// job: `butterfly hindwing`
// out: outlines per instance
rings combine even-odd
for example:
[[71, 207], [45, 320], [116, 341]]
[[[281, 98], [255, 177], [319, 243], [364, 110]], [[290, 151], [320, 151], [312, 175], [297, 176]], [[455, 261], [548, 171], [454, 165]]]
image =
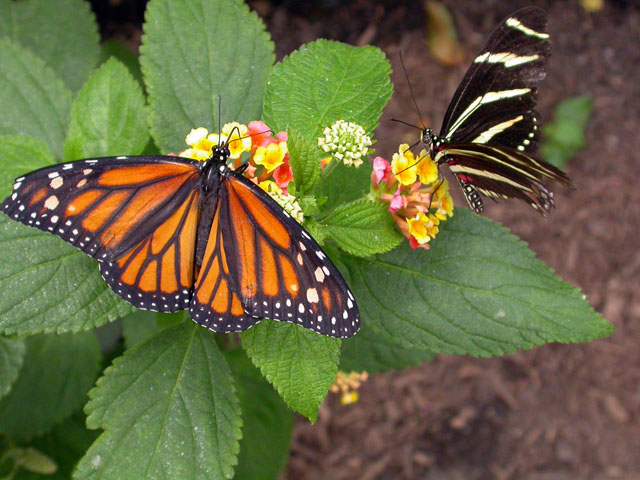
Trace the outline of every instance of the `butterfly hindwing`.
[[[193, 320], [215, 332], [225, 333], [245, 330], [258, 322], [260, 318], [247, 314], [236, 292], [235, 287], [231, 280], [225, 245], [226, 239], [222, 232], [220, 222], [220, 211], [225, 200], [218, 198], [213, 210], [213, 217], [205, 248], [201, 267], [195, 282], [193, 296], [190, 307], [190, 315]], [[229, 245], [231, 250], [236, 247]]]
[[295, 323], [325, 335], [343, 337], [354, 335], [359, 328], [359, 313], [352, 293], [336, 267], [309, 234], [272, 199], [257, 186], [235, 172], [231, 172], [224, 184], [226, 194], [221, 195], [220, 216], [220, 224], [230, 275], [230, 281], [246, 311], [252, 316], [269, 318]]

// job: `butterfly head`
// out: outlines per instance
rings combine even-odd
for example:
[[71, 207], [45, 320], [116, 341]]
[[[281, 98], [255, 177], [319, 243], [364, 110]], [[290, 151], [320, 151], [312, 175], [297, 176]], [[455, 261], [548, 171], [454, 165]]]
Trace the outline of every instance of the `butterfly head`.
[[421, 141], [426, 149], [430, 152], [432, 148], [434, 137], [433, 131], [429, 128], [425, 128], [422, 130]]
[[229, 144], [225, 143], [221, 145], [215, 145], [212, 149], [210, 159], [217, 163], [224, 164], [228, 159], [230, 155], [230, 150], [228, 145]]

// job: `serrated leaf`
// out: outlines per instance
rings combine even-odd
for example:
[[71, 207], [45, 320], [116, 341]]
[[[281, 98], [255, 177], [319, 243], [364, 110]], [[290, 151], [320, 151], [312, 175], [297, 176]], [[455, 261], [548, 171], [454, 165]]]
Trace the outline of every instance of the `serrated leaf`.
[[140, 86], [134, 79], [125, 66], [113, 57], [94, 72], [78, 94], [73, 104], [67, 138], [64, 147], [65, 160], [73, 160], [81, 158], [123, 155], [135, 155], [142, 152], [149, 140], [144, 97]]
[[238, 453], [241, 421], [239, 404], [227, 363], [216, 344], [214, 336], [207, 330], [191, 322], [185, 322], [156, 334], [147, 342], [127, 351], [110, 366], [90, 394], [90, 400], [85, 409], [88, 414], [87, 424], [90, 429], [102, 428], [104, 432], [91, 447], [78, 465], [74, 478], [130, 479], [219, 479], [231, 477]]
[[610, 335], [614, 328], [592, 309], [578, 289], [562, 281], [519, 240], [506, 229], [488, 220], [458, 208], [454, 217], [446, 222], [429, 250], [412, 250], [406, 244], [387, 254], [369, 259], [342, 258], [350, 272], [350, 285], [355, 293], [362, 316], [375, 332], [406, 348], [485, 357], [504, 354], [554, 341], [562, 343], [583, 342]]
[[383, 52], [375, 47], [354, 47], [334, 41], [318, 40], [301, 47], [275, 67], [269, 81], [265, 96], [264, 121], [274, 130], [281, 131], [293, 126], [308, 142], [316, 142], [322, 130], [340, 119], [357, 123], [369, 133], [373, 132], [384, 107], [393, 92], [389, 77], [391, 68]]
[[134, 307], [115, 295], [101, 277], [96, 261], [59, 238], [10, 220], [4, 215], [0, 215], [0, 289], [3, 293], [0, 297], [0, 332], [7, 334], [61, 333], [85, 330], [108, 323], [133, 311]]
[[321, 153], [316, 146], [312, 145], [293, 128], [289, 128], [287, 143], [290, 159], [290, 163], [296, 188], [296, 194], [299, 196], [304, 194], [313, 190], [320, 178], [320, 161]]
[[25, 351], [24, 339], [17, 339], [0, 336], [0, 398], [8, 393], [17, 377], [23, 362]]
[[222, 97], [221, 110], [222, 122], [238, 121], [244, 123], [260, 118], [266, 81], [275, 59], [273, 45], [260, 18], [242, 0], [222, 0], [214, 2], [203, 0], [154, 0], [147, 6], [140, 60], [149, 97], [151, 129], [156, 144], [165, 152], [175, 152], [185, 149], [184, 138], [192, 128], [203, 126], [212, 131], [218, 129], [218, 96]]
[[71, 107], [71, 93], [54, 71], [39, 58], [23, 47], [5, 38], [0, 38], [0, 104], [4, 110], [0, 118], [0, 135], [19, 135], [37, 138], [45, 142], [51, 151], [58, 157], [62, 157], [62, 147]]
[[14, 135], [0, 136], [0, 195], [4, 196], [12, 191], [12, 186], [16, 178], [32, 170], [46, 166], [55, 164], [55, 158], [47, 146], [43, 141], [33, 138]]
[[403, 236], [396, 230], [395, 223], [388, 211], [388, 207], [380, 202], [375, 202], [365, 198], [354, 201], [337, 207], [321, 220], [325, 226], [330, 237], [334, 239], [342, 250], [356, 256], [368, 256], [378, 253], [383, 253], [393, 249], [402, 242]]
[[240, 443], [240, 452], [234, 480], [276, 480], [284, 467], [288, 456], [294, 420], [294, 415], [274, 389], [265, 380], [240, 348], [225, 353], [238, 389], [243, 421], [243, 437]]
[[97, 63], [99, 55], [99, 36], [95, 17], [88, 3], [80, 0], [31, 0], [16, 2], [9, 0], [1, 0], [0, 5], [0, 36], [5, 36], [29, 49], [55, 71], [73, 92], [79, 89]]
[[86, 401], [86, 394], [97, 377], [101, 355], [97, 340], [91, 331], [72, 335], [36, 335], [27, 338], [24, 362], [19, 375], [11, 391], [0, 402], [0, 432], [20, 441], [27, 440], [47, 432], [56, 424], [68, 417]]
[[291, 323], [273, 321], [266, 319], [250, 329], [241, 333], [242, 345], [251, 360], [280, 394], [286, 403], [294, 410], [307, 417], [313, 424], [316, 420], [319, 407], [325, 398], [338, 370], [340, 339], [332, 338], [320, 335]]
[[387, 336], [376, 333], [366, 321], [362, 325], [357, 335], [343, 340], [341, 347], [340, 370], [347, 372], [361, 372], [365, 371], [371, 374], [379, 372], [386, 372], [392, 370], [401, 370], [411, 366], [416, 366], [433, 358], [434, 354], [430, 351], [407, 348], [391, 341]]
[[[68, 480], [71, 476], [72, 471], [78, 461], [90, 446], [97, 436], [97, 432], [87, 430], [85, 426], [85, 417], [80, 413], [76, 413], [64, 422], [54, 427], [52, 431], [42, 437], [36, 439], [29, 443], [30, 447], [44, 454], [56, 464], [56, 472], [45, 477], [50, 480]], [[19, 470], [13, 480], [37, 480], [43, 477], [25, 470]]]

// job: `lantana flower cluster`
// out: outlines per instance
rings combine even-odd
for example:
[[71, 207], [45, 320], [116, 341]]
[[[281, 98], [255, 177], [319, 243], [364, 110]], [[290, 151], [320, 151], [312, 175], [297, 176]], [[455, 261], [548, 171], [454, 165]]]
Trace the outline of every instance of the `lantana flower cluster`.
[[[343, 120], [338, 120], [333, 125], [325, 128], [322, 132], [324, 136], [318, 138], [318, 146], [325, 152], [347, 165], [351, 165], [358, 167], [363, 163], [363, 159], [369, 152], [369, 148], [373, 143], [370, 137], [366, 133], [363, 127], [352, 122], [347, 122]], [[331, 159], [323, 159], [323, 168]]]
[[446, 179], [440, 179], [437, 165], [423, 148], [417, 158], [407, 144], [402, 144], [392, 158], [391, 164], [382, 157], [374, 158], [371, 178], [374, 191], [380, 200], [389, 203], [389, 210], [402, 234], [408, 239], [412, 248], [429, 248], [429, 242], [438, 234], [440, 223], [453, 215], [453, 203]]
[[241, 157], [245, 153], [249, 154], [249, 165], [245, 171], [245, 176], [258, 185], [295, 218], [299, 222], [303, 222], [303, 212], [295, 197], [288, 192], [288, 187], [293, 178], [292, 171], [289, 162], [286, 132], [279, 132], [274, 136], [268, 126], [263, 121], [252, 121], [248, 125], [232, 122], [224, 125], [220, 134], [208, 132], [206, 128], [202, 127], [194, 129], [186, 136], [185, 141], [190, 147], [177, 155], [201, 161], [207, 160], [211, 155], [212, 148], [219, 144], [228, 143], [230, 155], [234, 168], [238, 168], [243, 162]]

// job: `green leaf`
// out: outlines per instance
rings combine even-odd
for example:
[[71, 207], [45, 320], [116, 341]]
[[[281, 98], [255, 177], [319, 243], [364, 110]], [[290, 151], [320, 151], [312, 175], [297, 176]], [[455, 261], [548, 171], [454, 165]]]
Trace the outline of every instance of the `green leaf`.
[[389, 77], [391, 68], [383, 52], [375, 47], [355, 47], [334, 41], [318, 40], [301, 47], [275, 67], [269, 81], [265, 97], [264, 120], [274, 131], [283, 131], [293, 126], [307, 141], [317, 144], [317, 139], [323, 129], [341, 119], [359, 124], [369, 133], [373, 132], [384, 107], [393, 92]]
[[0, 401], [0, 431], [16, 440], [24, 441], [47, 432], [56, 424], [68, 417], [85, 402], [87, 392], [97, 377], [101, 355], [98, 343], [92, 332], [83, 332], [75, 335], [38, 335], [26, 338], [26, 351], [22, 368], [11, 392]]
[[128, 68], [129, 72], [140, 85], [143, 85], [143, 78], [138, 55], [123, 41], [118, 39], [110, 39], [102, 43], [101, 48], [100, 63], [104, 63], [110, 58], [114, 58], [118, 60]]
[[276, 480], [286, 464], [288, 456], [294, 420], [294, 415], [274, 389], [266, 382], [241, 349], [224, 352], [235, 379], [242, 412], [243, 424], [243, 437], [240, 443], [240, 452], [234, 480]]
[[57, 237], [10, 220], [2, 214], [0, 221], [0, 288], [3, 293], [0, 297], [0, 332], [7, 334], [25, 334], [87, 330], [114, 320], [132, 311], [134, 307], [115, 295], [101, 277], [96, 261]]
[[367, 259], [342, 258], [350, 273], [350, 284], [356, 296], [363, 318], [376, 333], [406, 348], [486, 357], [508, 353], [553, 341], [562, 343], [583, 342], [610, 335], [614, 328], [592, 309], [578, 289], [562, 281], [516, 237], [499, 225], [462, 209], [456, 209], [456, 215], [445, 223], [430, 250], [413, 250], [406, 244], [387, 254]]
[[0, 397], [6, 395], [10, 390], [14, 382], [18, 376], [18, 373], [23, 363], [25, 348], [24, 340], [4, 337], [0, 335]]
[[350, 167], [340, 163], [327, 175], [323, 176], [315, 191], [316, 196], [328, 198], [323, 207], [326, 211], [335, 208], [340, 205], [360, 198], [369, 193], [371, 182], [371, 165], [366, 163], [357, 168]]
[[232, 377], [225, 359], [219, 350], [211, 332], [191, 322], [185, 322], [160, 332], [147, 342], [127, 351], [110, 366], [90, 394], [90, 400], [85, 409], [88, 414], [87, 425], [91, 429], [101, 428], [105, 430], [88, 451], [78, 465], [74, 478], [133, 479], [219, 479], [232, 477], [239, 446], [241, 420], [239, 403], [235, 393]]
[[[46, 477], [50, 480], [67, 480], [71, 478], [72, 471], [76, 464], [98, 435], [97, 432], [86, 430], [85, 425], [85, 417], [80, 413], [76, 413], [64, 422], [54, 427], [52, 431], [40, 438], [33, 440], [29, 445], [49, 458], [54, 462], [57, 468], [55, 473]], [[37, 480], [43, 477], [25, 470], [20, 470], [13, 480]]]
[[123, 319], [123, 334], [126, 348], [129, 349], [143, 343], [158, 332], [188, 319], [188, 315], [186, 311], [171, 313], [166, 313], [140, 310], [136, 310]]
[[356, 256], [368, 256], [378, 253], [384, 253], [398, 246], [403, 239], [402, 235], [398, 232], [392, 217], [388, 211], [388, 207], [380, 202], [374, 202], [364, 197], [350, 203], [339, 206], [321, 220], [325, 226], [330, 237], [334, 239], [342, 250]]
[[0, 194], [4, 199], [4, 196], [12, 192], [12, 188], [15, 178], [19, 177], [32, 170], [46, 166], [52, 165], [56, 163], [53, 155], [45, 143], [40, 140], [33, 138], [11, 135], [13, 136], [0, 136]]
[[343, 340], [341, 348], [340, 369], [345, 372], [355, 371], [360, 372], [366, 371], [370, 374], [392, 370], [401, 370], [410, 366], [416, 366], [433, 358], [434, 354], [430, 351], [404, 347], [391, 341], [386, 335], [376, 333], [365, 319], [357, 335]]
[[317, 418], [317, 412], [337, 374], [339, 358], [340, 340], [320, 335], [291, 323], [273, 321], [266, 319], [250, 329], [241, 333], [242, 345], [249, 357], [292, 409], [307, 417], [313, 424]]
[[312, 191], [320, 178], [321, 167], [320, 162], [321, 153], [317, 148], [302, 137], [294, 128], [290, 128], [288, 134], [287, 145], [290, 158], [290, 164], [295, 182], [297, 196], [301, 196], [308, 192]]
[[73, 104], [67, 138], [64, 146], [65, 160], [73, 160], [81, 158], [117, 155], [133, 155], [141, 153], [149, 141], [148, 127], [146, 119], [145, 102], [140, 85], [136, 82], [125, 66], [116, 59], [108, 59], [90, 78], [78, 94]]
[[542, 155], [546, 161], [558, 167], [562, 167], [581, 149], [585, 147], [585, 139], [584, 130], [590, 117], [592, 109], [592, 100], [588, 97], [573, 97], [562, 102], [556, 108], [554, 121], [544, 126], [543, 131], [544, 141], [541, 147]]
[[211, 130], [218, 130], [218, 96], [222, 96], [221, 111], [222, 122], [238, 121], [244, 123], [260, 118], [266, 80], [275, 59], [273, 45], [260, 18], [242, 0], [222, 0], [214, 2], [205, 0], [154, 0], [147, 6], [140, 59], [149, 97], [152, 136], [162, 151], [175, 152], [185, 149], [184, 138], [192, 128], [203, 126]]
[[0, 38], [0, 101], [4, 114], [0, 116], [0, 135], [15, 134], [37, 138], [45, 142], [51, 151], [58, 157], [62, 157], [62, 147], [71, 106], [71, 93], [52, 69], [45, 65], [42, 60], [23, 47], [5, 38]]
[[99, 55], [99, 35], [94, 15], [88, 3], [80, 0], [31, 0], [16, 2], [9, 0], [1, 0], [0, 5], [0, 36], [7, 36], [29, 49], [55, 71], [65, 82], [72, 91], [78, 91], [97, 63]]

